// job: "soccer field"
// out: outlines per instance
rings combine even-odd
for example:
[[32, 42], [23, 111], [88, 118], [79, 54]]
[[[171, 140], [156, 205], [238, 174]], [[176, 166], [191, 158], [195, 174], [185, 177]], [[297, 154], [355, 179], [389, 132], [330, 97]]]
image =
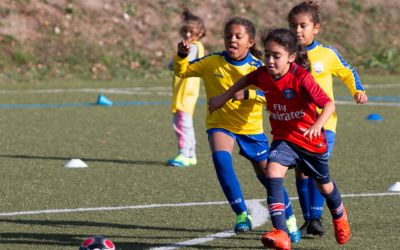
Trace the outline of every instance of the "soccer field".
[[[78, 249], [81, 242], [89, 235], [103, 235], [112, 240], [118, 249], [262, 249], [260, 238], [262, 233], [271, 228], [266, 207], [266, 193], [257, 180], [250, 164], [236, 153], [233, 157], [236, 171], [253, 217], [256, 228], [250, 234], [236, 235], [232, 233], [235, 217], [227, 203], [216, 178], [209, 151], [204, 123], [206, 109], [204, 95], [199, 102], [194, 118], [196, 130], [198, 165], [190, 168], [173, 168], [165, 166], [164, 162], [176, 154], [176, 139], [171, 127], [170, 100], [170, 78], [163, 82], [101, 83], [86, 82], [3, 85], [0, 94], [0, 130], [2, 141], [0, 148], [0, 249]], [[386, 78], [370, 77], [367, 82], [367, 92], [370, 98], [368, 105], [356, 106], [342, 84], [336, 84], [337, 111], [339, 118], [336, 143], [331, 163], [331, 171], [344, 197], [352, 230], [352, 238], [343, 248], [336, 244], [328, 210], [324, 214], [324, 223], [327, 233], [321, 238], [304, 238], [300, 243], [292, 245], [293, 249], [399, 249], [400, 226], [400, 193], [386, 192], [390, 185], [400, 180], [400, 129], [400, 78]], [[295, 188], [294, 171], [290, 171], [285, 181], [300, 226], [303, 222]], [[65, 169], [64, 164], [72, 158], [82, 159], [90, 167], [81, 169]], [[103, 93], [115, 103], [112, 107], [95, 106], [98, 93]], [[384, 121], [370, 121], [365, 118], [372, 113], [379, 113]], [[267, 119], [264, 130], [269, 131]]]

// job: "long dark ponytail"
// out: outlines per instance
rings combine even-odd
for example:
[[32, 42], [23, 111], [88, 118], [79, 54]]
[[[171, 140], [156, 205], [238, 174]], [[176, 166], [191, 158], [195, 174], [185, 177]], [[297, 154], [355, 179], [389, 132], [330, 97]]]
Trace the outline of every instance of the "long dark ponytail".
[[306, 69], [306, 70], [310, 71], [311, 65], [307, 55], [307, 52], [304, 46], [300, 45], [295, 34], [291, 31], [283, 28], [278, 28], [280, 29], [275, 29], [270, 31], [262, 37], [262, 41], [265, 47], [267, 42], [273, 41], [277, 43], [281, 46], [285, 48], [290, 54], [296, 53], [296, 58], [295, 62]]

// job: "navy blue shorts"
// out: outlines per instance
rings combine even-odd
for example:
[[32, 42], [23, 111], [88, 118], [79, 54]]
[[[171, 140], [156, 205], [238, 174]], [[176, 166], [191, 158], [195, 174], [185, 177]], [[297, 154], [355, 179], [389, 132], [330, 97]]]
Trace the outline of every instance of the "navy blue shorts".
[[268, 155], [269, 149], [268, 140], [267, 136], [263, 133], [259, 134], [243, 135], [245, 134], [235, 134], [225, 129], [219, 128], [214, 128], [207, 130], [209, 136], [216, 132], [222, 132], [232, 137], [237, 142], [240, 149], [239, 153], [247, 159], [253, 162], [260, 162], [268, 159]]
[[328, 152], [321, 154], [315, 154], [299, 148], [289, 142], [281, 140], [277, 140], [272, 142], [270, 151], [268, 159], [269, 162], [276, 162], [284, 166], [291, 168], [298, 167], [304, 174], [314, 178], [318, 182], [324, 184], [331, 182], [328, 162], [329, 156]]

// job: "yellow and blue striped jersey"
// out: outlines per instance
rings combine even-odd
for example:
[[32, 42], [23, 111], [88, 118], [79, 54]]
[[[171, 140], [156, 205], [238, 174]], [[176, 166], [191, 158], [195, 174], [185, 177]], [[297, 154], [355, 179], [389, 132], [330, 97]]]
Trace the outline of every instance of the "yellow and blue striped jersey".
[[[250, 53], [242, 61], [234, 61], [230, 59], [225, 51], [209, 55], [189, 63], [187, 58], [182, 58], [176, 55], [174, 62], [174, 69], [175, 75], [182, 78], [193, 77], [201, 77], [204, 83], [207, 99], [222, 94], [227, 90], [237, 81], [242, 77], [260, 67], [263, 63]], [[256, 134], [263, 133], [262, 118], [263, 103], [255, 100], [242, 100], [244, 101], [227, 102], [222, 108], [217, 110], [210, 114], [207, 105], [206, 129], [215, 128], [222, 128], [236, 134]], [[251, 89], [256, 89], [256, 86], [250, 86]]]
[[[172, 99], [171, 110], [174, 114], [178, 110], [189, 113], [193, 115], [196, 103], [199, 95], [200, 85], [201, 78], [197, 77], [181, 78], [177, 76], [174, 76], [172, 85], [173, 85]], [[196, 58], [200, 58], [204, 57], [204, 49], [203, 44], [199, 41], [194, 41], [193, 45], [197, 47], [197, 54]]]
[[[347, 86], [353, 97], [358, 92], [365, 92], [364, 88], [357, 73], [352, 66], [347, 63], [338, 52], [338, 51], [331, 47], [323, 45], [316, 41], [312, 41], [314, 42], [306, 47], [308, 57], [311, 63], [311, 73], [315, 80], [332, 100], [334, 100], [333, 89], [333, 76], [337, 77]], [[337, 116], [336, 111], [327, 122], [323, 128], [336, 132]]]

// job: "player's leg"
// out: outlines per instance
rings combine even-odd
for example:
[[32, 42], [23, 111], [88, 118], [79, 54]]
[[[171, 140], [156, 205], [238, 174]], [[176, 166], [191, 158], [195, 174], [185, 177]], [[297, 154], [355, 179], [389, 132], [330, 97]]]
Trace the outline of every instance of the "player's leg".
[[283, 182], [285, 174], [289, 167], [294, 166], [298, 157], [295, 151], [284, 141], [274, 141], [271, 145], [271, 150], [269, 154], [269, 162], [266, 171], [268, 196], [267, 201], [273, 227], [274, 230], [264, 233], [261, 240], [265, 246], [280, 249], [290, 249], [290, 239], [287, 232], [286, 223], [284, 199]]
[[303, 236], [307, 234], [307, 229], [310, 222], [310, 201], [309, 188], [308, 181], [309, 183], [309, 178], [303, 174], [299, 168], [296, 168], [295, 171], [296, 187], [302, 212], [303, 213], [304, 223], [300, 228], [301, 233]]
[[349, 239], [351, 234], [346, 212], [339, 190], [332, 180], [331, 182], [328, 164], [329, 153], [312, 156], [305, 154], [301, 155], [303, 171], [313, 178], [315, 179], [317, 186], [321, 193], [326, 199], [327, 205], [330, 210], [332, 216], [335, 232], [336, 239], [339, 244], [345, 244]]
[[[267, 183], [266, 172], [268, 153], [269, 151], [268, 140], [265, 134], [261, 133], [262, 134], [248, 135], [236, 135], [238, 144], [240, 149], [240, 154], [247, 159], [251, 161], [258, 180], [267, 190]], [[301, 239], [301, 234], [297, 225], [296, 219], [293, 213], [292, 206], [290, 202], [288, 194], [285, 188], [283, 187], [286, 220], [286, 224], [289, 234], [290, 238], [293, 243], [298, 243]]]
[[173, 166], [180, 167], [184, 167], [197, 164], [197, 160], [194, 152], [194, 146], [195, 140], [194, 136], [193, 119], [191, 114], [183, 111], [178, 110], [174, 113], [173, 122], [173, 127], [175, 131], [177, 140], [178, 148], [178, 154], [175, 158], [168, 160], [168, 165]]
[[262, 243], [268, 248], [281, 249], [290, 249], [290, 239], [288, 231], [286, 224], [285, 207], [284, 200], [283, 183], [284, 177], [288, 167], [284, 166], [279, 163], [275, 162], [269, 162], [267, 169], [267, 176], [268, 180], [267, 185], [267, 190], [268, 196], [267, 198], [268, 208], [273, 226], [273, 230], [268, 232], [264, 233], [261, 239]]
[[[322, 224], [322, 218], [323, 210], [325, 199], [319, 191], [313, 178], [309, 178], [308, 185], [309, 194], [310, 200], [310, 218], [309, 223], [307, 229], [308, 234], [318, 235], [322, 236], [325, 231]], [[327, 147], [327, 151], [330, 157], [331, 157], [333, 150], [335, 137], [335, 133], [330, 130], [326, 130]]]
[[347, 213], [342, 200], [340, 192], [336, 185], [332, 180], [328, 183], [317, 183], [321, 192], [324, 196], [326, 200], [328, 208], [329, 208], [332, 216], [336, 239], [339, 244], [345, 244], [349, 240], [351, 235], [350, 228], [347, 216]]
[[234, 229], [235, 233], [241, 233], [249, 231], [252, 229], [251, 220], [248, 214], [246, 206], [241, 189], [240, 184], [234, 170], [232, 160], [232, 154], [235, 142], [235, 136], [228, 131], [221, 129], [210, 129], [208, 132], [208, 137], [215, 169], [221, 187], [231, 207], [237, 216], [237, 218]]

